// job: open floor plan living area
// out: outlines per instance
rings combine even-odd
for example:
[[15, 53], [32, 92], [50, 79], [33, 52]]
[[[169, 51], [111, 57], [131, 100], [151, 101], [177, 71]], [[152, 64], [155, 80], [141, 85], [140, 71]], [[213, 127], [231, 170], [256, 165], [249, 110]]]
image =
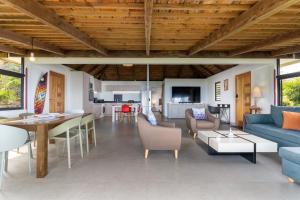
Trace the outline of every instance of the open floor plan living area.
[[300, 200], [300, 0], [159, 0], [0, 0], [0, 200], [146, 200], [229, 200]]

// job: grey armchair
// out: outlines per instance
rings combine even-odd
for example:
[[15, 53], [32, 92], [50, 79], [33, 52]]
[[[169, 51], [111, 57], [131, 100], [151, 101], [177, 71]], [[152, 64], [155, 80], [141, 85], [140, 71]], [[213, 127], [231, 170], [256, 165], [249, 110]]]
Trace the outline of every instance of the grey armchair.
[[139, 134], [145, 150], [145, 156], [146, 160], [148, 158], [148, 154], [150, 150], [173, 150], [175, 155], [175, 158], [178, 159], [178, 153], [180, 149], [181, 143], [181, 129], [179, 128], [175, 128], [175, 124], [173, 123], [164, 122], [160, 122], [155, 126], [151, 125], [143, 114], [139, 114], [138, 117], [138, 128]]
[[207, 110], [206, 111], [207, 120], [196, 120], [193, 116], [193, 114], [192, 109], [187, 109], [185, 112], [186, 124], [189, 130], [189, 132], [195, 139], [199, 130], [215, 130], [219, 129], [220, 123], [220, 119], [214, 116]]

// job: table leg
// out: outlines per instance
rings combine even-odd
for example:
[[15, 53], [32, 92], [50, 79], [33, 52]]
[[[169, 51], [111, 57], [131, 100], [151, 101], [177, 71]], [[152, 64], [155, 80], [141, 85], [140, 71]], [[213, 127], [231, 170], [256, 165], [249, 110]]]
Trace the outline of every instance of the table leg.
[[36, 172], [36, 177], [39, 178], [43, 178], [47, 175], [48, 171], [48, 126], [46, 125], [38, 125], [37, 128], [36, 132], [37, 140], [37, 145]]

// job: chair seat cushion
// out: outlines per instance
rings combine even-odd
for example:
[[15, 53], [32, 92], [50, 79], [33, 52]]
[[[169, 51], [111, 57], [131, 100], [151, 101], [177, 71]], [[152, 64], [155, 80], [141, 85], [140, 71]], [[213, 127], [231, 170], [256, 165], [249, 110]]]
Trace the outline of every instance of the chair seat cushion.
[[280, 128], [273, 124], [247, 124], [246, 129], [248, 129], [254, 132], [257, 132], [262, 133], [268, 135], [272, 137], [278, 138], [282, 140], [285, 140], [290, 142], [299, 144], [300, 146], [300, 131], [288, 130]]
[[300, 165], [300, 147], [281, 147], [279, 151], [279, 153], [280, 157], [288, 160], [292, 162], [296, 163]]
[[214, 127], [214, 123], [210, 121], [202, 120], [197, 120], [196, 128], [199, 129], [213, 129]]

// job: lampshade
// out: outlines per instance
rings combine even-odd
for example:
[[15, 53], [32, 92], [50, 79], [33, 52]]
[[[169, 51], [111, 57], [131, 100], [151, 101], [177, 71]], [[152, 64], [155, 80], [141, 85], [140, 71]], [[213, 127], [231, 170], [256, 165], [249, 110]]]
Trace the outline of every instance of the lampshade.
[[260, 98], [258, 97], [262, 97], [262, 95], [261, 88], [257, 86], [255, 88], [254, 86], [253, 93], [253, 97]]

